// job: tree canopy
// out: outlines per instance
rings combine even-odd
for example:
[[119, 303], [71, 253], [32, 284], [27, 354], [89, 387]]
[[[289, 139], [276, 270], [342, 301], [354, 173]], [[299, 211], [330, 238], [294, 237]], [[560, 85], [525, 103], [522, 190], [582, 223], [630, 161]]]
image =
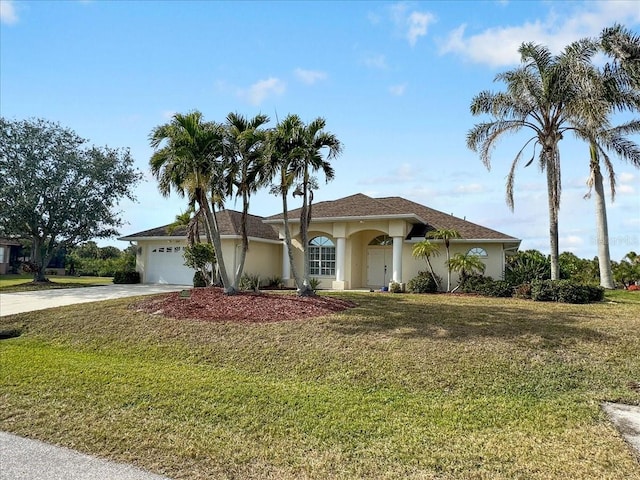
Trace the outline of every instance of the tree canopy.
[[91, 146], [73, 131], [58, 124], [44, 119], [12, 120], [0, 119], [0, 236], [28, 239], [32, 242], [31, 259], [35, 280], [45, 281], [44, 270], [50, 260], [60, 248], [68, 248], [91, 239], [113, 237], [122, 223], [118, 204], [124, 197], [134, 201], [133, 189], [141, 178], [141, 174], [133, 165], [133, 161], [128, 150]]

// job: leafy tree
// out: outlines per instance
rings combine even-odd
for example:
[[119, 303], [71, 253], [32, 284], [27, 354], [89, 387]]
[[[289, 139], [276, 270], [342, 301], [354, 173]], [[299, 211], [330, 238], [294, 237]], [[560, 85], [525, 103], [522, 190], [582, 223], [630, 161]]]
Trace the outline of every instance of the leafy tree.
[[458, 231], [454, 229], [449, 229], [441, 228], [435, 230], [429, 231], [426, 236], [429, 238], [442, 240], [444, 243], [446, 251], [446, 261], [445, 265], [447, 266], [447, 292], [451, 292], [451, 276], [450, 259], [451, 261], [450, 252], [450, 243], [451, 239], [456, 239], [461, 237]]
[[[154, 128], [149, 137], [150, 143], [154, 151], [150, 161], [151, 171], [158, 181], [161, 194], [168, 196], [173, 189], [181, 196], [187, 195], [191, 203], [195, 203], [203, 211], [208, 238], [212, 240], [215, 252], [222, 252], [220, 233], [215, 212], [215, 205], [221, 206], [224, 195], [222, 180], [223, 127], [213, 122], [204, 122], [202, 114], [197, 111], [186, 114], [175, 114], [170, 122]], [[226, 294], [232, 294], [238, 292], [228, 276], [223, 256], [218, 254], [216, 263]]]
[[121, 250], [116, 247], [112, 246], [107, 246], [100, 248], [98, 254], [98, 258], [105, 260], [108, 259], [114, 259], [119, 258], [124, 254]]
[[412, 250], [412, 255], [417, 258], [422, 258], [426, 261], [429, 271], [438, 290], [440, 287], [437, 277], [433, 269], [430, 259], [431, 256], [436, 256], [440, 253], [438, 245], [429, 241], [427, 239], [415, 244]]
[[242, 216], [241, 225], [242, 247], [234, 279], [234, 287], [237, 287], [242, 276], [247, 252], [249, 248], [247, 229], [247, 219], [250, 203], [250, 198], [264, 183], [262, 173], [266, 151], [267, 137], [267, 132], [260, 127], [269, 122], [269, 116], [260, 114], [248, 119], [237, 113], [229, 113], [225, 123], [224, 153], [226, 188], [225, 192], [227, 196], [235, 196], [242, 200]]
[[561, 276], [562, 279], [567, 279], [579, 283], [595, 283], [599, 281], [598, 268], [598, 261], [597, 256], [594, 260], [583, 259], [570, 252], [562, 252], [559, 257], [559, 261]]
[[613, 262], [613, 273], [615, 281], [619, 283], [625, 288], [633, 284], [640, 282], [640, 255], [633, 251], [631, 251], [625, 255], [625, 257], [618, 263]]
[[141, 178], [141, 174], [133, 166], [133, 160], [127, 150], [104, 147], [87, 146], [88, 141], [78, 136], [75, 132], [56, 123], [41, 119], [11, 121], [0, 117], [0, 235], [30, 239], [34, 281], [46, 281], [45, 269], [51, 258], [62, 248], [69, 248], [94, 238], [108, 238], [117, 234], [122, 223], [117, 208], [119, 201], [124, 198], [134, 200], [133, 190]]
[[506, 83], [506, 92], [483, 91], [473, 98], [470, 109], [473, 115], [487, 114], [493, 117], [492, 121], [477, 124], [467, 135], [467, 144], [469, 148], [480, 153], [480, 158], [488, 169], [491, 165], [491, 154], [496, 142], [506, 134], [510, 134], [529, 129], [533, 134], [516, 154], [507, 177], [506, 200], [510, 208], [515, 207], [513, 198], [515, 171], [527, 147], [533, 145], [533, 155], [525, 166], [529, 165], [535, 160], [536, 150], [539, 146], [538, 163], [540, 170], [546, 172], [549, 221], [551, 262], [551, 279], [559, 279], [558, 250], [558, 217], [561, 193], [560, 154], [559, 143], [567, 131], [574, 130], [573, 120], [583, 115], [590, 101], [583, 88], [584, 76], [590, 72], [590, 59], [596, 48], [594, 41], [582, 40], [568, 45], [560, 55], [553, 56], [547, 47], [525, 42], [519, 49], [522, 65], [515, 69], [498, 74], [495, 79]]
[[213, 270], [213, 266], [216, 262], [216, 256], [215, 251], [212, 245], [208, 243], [195, 243], [184, 248], [183, 256], [185, 260], [185, 265], [198, 271], [199, 271], [207, 286], [211, 285], [211, 275], [209, 272]]
[[449, 271], [460, 272], [460, 281], [458, 286], [464, 285], [465, 282], [469, 275], [484, 273], [486, 266], [478, 256], [474, 255], [457, 253], [452, 258], [447, 261], [447, 266]]

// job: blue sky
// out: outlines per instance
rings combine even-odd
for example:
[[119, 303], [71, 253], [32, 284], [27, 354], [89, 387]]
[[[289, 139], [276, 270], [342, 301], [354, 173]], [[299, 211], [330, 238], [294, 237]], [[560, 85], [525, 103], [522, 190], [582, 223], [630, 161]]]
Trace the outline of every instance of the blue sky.
[[[526, 137], [512, 137], [500, 143], [494, 154], [491, 172], [465, 144], [466, 132], [482, 119], [471, 116], [468, 107], [473, 96], [485, 89], [503, 89], [492, 81], [496, 74], [519, 64], [518, 47], [524, 41], [543, 43], [556, 52], [575, 39], [595, 35], [616, 22], [640, 32], [640, 3], [621, 1], [532, 1], [354, 2], [88, 1], [34, 1], [0, 0], [0, 113], [10, 119], [40, 117], [57, 121], [98, 145], [129, 147], [146, 180], [137, 187], [138, 203], [123, 203], [124, 235], [169, 223], [185, 208], [185, 199], [161, 197], [147, 166], [152, 152], [147, 139], [152, 128], [168, 121], [173, 113], [199, 109], [208, 120], [222, 121], [231, 110], [249, 116], [264, 112], [274, 121], [294, 112], [307, 121], [323, 116], [328, 129], [344, 143], [344, 154], [334, 162], [336, 179], [316, 192], [315, 201], [330, 200], [360, 192], [372, 196], [400, 196], [523, 239], [522, 248], [535, 248], [548, 253], [548, 220], [544, 175], [533, 165], [517, 172], [514, 213], [505, 206], [505, 178], [511, 162]], [[561, 144], [563, 188], [560, 222], [560, 248], [590, 259], [597, 254], [593, 200], [584, 199], [588, 169], [588, 148], [568, 137]], [[612, 258], [618, 260], [631, 250], [640, 251], [640, 171], [615, 158], [618, 185], [615, 203], [608, 202]], [[265, 190], [253, 197], [251, 213], [267, 216], [281, 211], [280, 201]], [[124, 248], [127, 244], [111, 239], [98, 242]], [[242, 208], [229, 200], [227, 208]]]

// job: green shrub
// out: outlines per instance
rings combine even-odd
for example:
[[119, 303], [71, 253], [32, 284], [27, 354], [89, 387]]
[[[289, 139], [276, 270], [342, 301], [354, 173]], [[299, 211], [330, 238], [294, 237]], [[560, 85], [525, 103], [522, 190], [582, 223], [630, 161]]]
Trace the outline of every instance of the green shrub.
[[241, 278], [239, 284], [239, 290], [259, 292], [260, 287], [260, 276], [256, 274], [252, 274], [244, 273]]
[[531, 287], [531, 298], [535, 301], [553, 301], [576, 304], [583, 303], [587, 303], [591, 301], [601, 301], [604, 297], [604, 289], [591, 285], [585, 285], [567, 280], [559, 280], [555, 281], [549, 280], [532, 282]]
[[283, 284], [281, 277], [280, 277], [276, 275], [267, 278], [265, 286], [271, 288], [282, 288]]
[[530, 283], [523, 283], [515, 287], [514, 294], [515, 297], [525, 299], [531, 299], [532, 297], [532, 287]]
[[312, 277], [309, 281], [309, 285], [314, 292], [318, 289], [321, 282], [319, 279]]
[[201, 271], [197, 270], [194, 274], [193, 279], [193, 286], [196, 287], [206, 287], [207, 283], [205, 278]]
[[413, 293], [435, 293], [438, 289], [436, 281], [433, 279], [432, 275], [428, 272], [420, 271], [418, 275], [409, 281], [407, 285], [407, 291]]
[[468, 275], [460, 287], [460, 291], [463, 293], [474, 293], [481, 294], [483, 289], [488, 283], [493, 281], [492, 277], [487, 277], [480, 275], [475, 274], [473, 275]]
[[402, 291], [402, 287], [400, 284], [400, 283], [394, 281], [390, 283], [389, 290], [392, 293], [401, 293]]
[[140, 276], [139, 272], [133, 271], [118, 271], [114, 273], [113, 284], [136, 284], [140, 283]]
[[494, 297], [509, 297], [513, 296], [513, 288], [508, 282], [500, 280], [494, 281], [493, 280], [484, 284], [481, 288], [479, 293], [485, 296]]

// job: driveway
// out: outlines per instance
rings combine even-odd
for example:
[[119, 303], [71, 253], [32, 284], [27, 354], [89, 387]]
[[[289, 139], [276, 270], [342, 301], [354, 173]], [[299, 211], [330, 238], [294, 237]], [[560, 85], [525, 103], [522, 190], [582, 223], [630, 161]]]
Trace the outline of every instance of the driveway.
[[5, 316], [25, 312], [75, 304], [92, 302], [112, 299], [177, 291], [193, 288], [189, 285], [148, 284], [128, 284], [124, 285], [111, 285], [77, 288], [44, 290], [28, 292], [8, 293], [0, 293], [0, 316]]

